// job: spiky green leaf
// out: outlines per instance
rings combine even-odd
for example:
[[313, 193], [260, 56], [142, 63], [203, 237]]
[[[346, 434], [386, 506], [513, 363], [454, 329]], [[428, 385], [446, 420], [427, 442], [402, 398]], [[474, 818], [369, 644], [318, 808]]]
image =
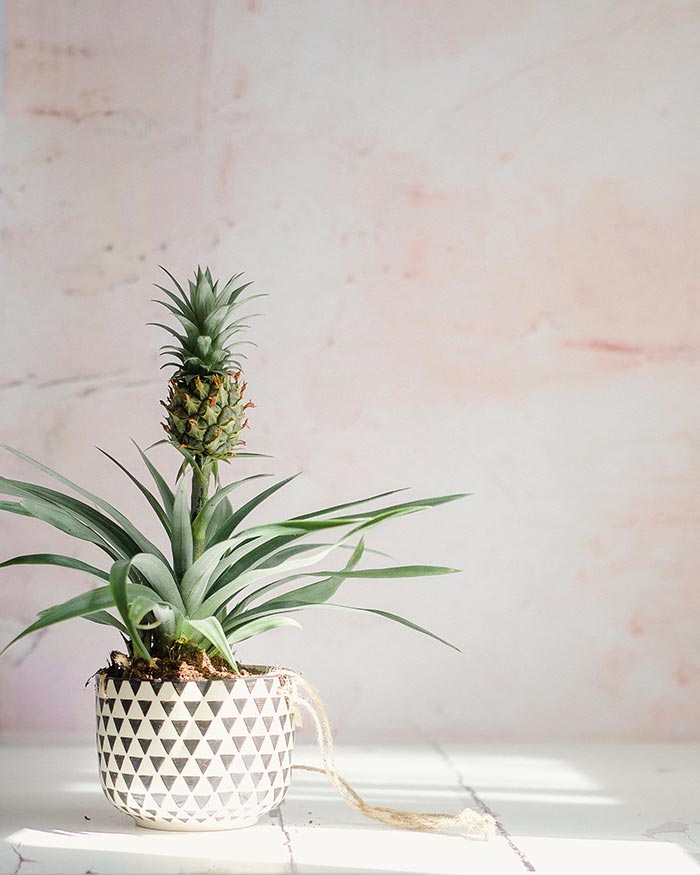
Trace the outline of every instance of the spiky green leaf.
[[[110, 572], [110, 588], [114, 605], [116, 606], [127, 629], [135, 654], [150, 662], [151, 656], [142, 639], [139, 630], [133, 620], [130, 610], [130, 605], [135, 599], [135, 595], [129, 596], [129, 585], [128, 580], [132, 561], [124, 559], [114, 563]], [[147, 590], [139, 595], [151, 598], [151, 592]]]
[[231, 645], [235, 644], [256, 636], [270, 630], [284, 626], [289, 626], [301, 629], [302, 627], [300, 623], [292, 618], [281, 616], [271, 616], [267, 617], [261, 617], [241, 625], [228, 634], [227, 638]]
[[157, 516], [169, 536], [171, 532], [171, 525], [169, 516], [165, 509], [151, 491], [120, 462], [114, 457], [104, 450], [98, 447], [97, 449], [117, 466], [130, 479], [143, 495]]
[[180, 482], [174, 500], [171, 540], [175, 575], [180, 580], [192, 563], [193, 559], [193, 539], [187, 493], [187, 481], [184, 477]]
[[[211, 496], [195, 519], [192, 525], [193, 533], [195, 538], [200, 538], [204, 537], [213, 519], [215, 512], [222, 502], [226, 500], [231, 493], [242, 486], [246, 483], [256, 479], [268, 477], [273, 475], [263, 473], [249, 476], [219, 489]], [[217, 528], [224, 525], [227, 518], [233, 515], [233, 510], [225, 518], [221, 520]]]
[[[135, 446], [155, 483], [162, 500], [163, 506], [169, 518], [171, 518], [173, 513], [174, 499], [174, 494], [161, 474], [145, 453], [136, 442], [132, 440]], [[158, 441], [155, 446], [168, 441]]]
[[[41, 611], [38, 619], [19, 634], [1, 652], [5, 652], [10, 646], [30, 633], [49, 627], [65, 620], [81, 617], [86, 617], [97, 612], [110, 609], [115, 607], [115, 600], [110, 586], [104, 586], [76, 596], [62, 603]], [[126, 590], [128, 597], [132, 598], [139, 594], [148, 595], [150, 590], [137, 584], [127, 583]]]
[[45, 565], [69, 568], [78, 571], [83, 572], [97, 578], [105, 581], [109, 581], [109, 574], [105, 571], [89, 564], [68, 556], [57, 554], [41, 553], [43, 554], [31, 554], [18, 556], [0, 563], [0, 568], [21, 565]]
[[300, 474], [295, 474], [280, 481], [264, 490], [249, 501], [233, 514], [216, 530], [212, 534], [208, 539], [209, 544], [216, 543], [225, 540], [231, 536], [238, 526], [252, 511], [269, 497], [296, 478]]

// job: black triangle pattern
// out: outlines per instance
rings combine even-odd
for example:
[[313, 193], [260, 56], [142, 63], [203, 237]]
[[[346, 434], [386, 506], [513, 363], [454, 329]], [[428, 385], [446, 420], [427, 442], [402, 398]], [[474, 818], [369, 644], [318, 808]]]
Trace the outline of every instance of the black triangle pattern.
[[294, 724], [286, 698], [282, 695], [279, 678], [252, 676], [238, 679], [156, 683], [108, 678], [97, 686], [97, 734], [100, 779], [105, 794], [119, 810], [136, 818], [178, 829], [187, 829], [189, 824], [225, 828], [254, 820], [279, 805], [289, 787], [294, 743]]

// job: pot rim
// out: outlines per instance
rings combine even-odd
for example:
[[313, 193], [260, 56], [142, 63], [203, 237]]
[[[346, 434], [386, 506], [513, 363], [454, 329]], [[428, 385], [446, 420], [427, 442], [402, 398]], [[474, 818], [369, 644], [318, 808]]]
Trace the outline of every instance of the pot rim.
[[226, 686], [230, 687], [241, 682], [254, 683], [259, 680], [275, 678], [282, 680], [285, 670], [293, 674], [293, 671], [284, 667], [252, 665], [247, 665], [246, 669], [263, 669], [262, 673], [228, 678], [205, 678], [176, 680], [155, 678], [149, 679], [112, 677], [106, 674], [107, 669], [101, 669], [95, 676], [96, 687], [100, 688], [100, 681], [104, 678], [104, 683], [111, 681], [120, 686], [124, 683], [133, 684], [133, 683], [146, 684], [159, 688], [168, 683], [177, 689], [183, 688], [188, 684], [195, 684], [199, 687], [208, 690], [212, 685], [222, 683]]

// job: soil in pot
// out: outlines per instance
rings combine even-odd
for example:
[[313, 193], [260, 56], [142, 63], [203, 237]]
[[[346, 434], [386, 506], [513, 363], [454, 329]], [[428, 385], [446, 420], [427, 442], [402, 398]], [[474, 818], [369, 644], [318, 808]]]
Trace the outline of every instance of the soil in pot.
[[259, 667], [238, 665], [238, 671], [234, 671], [224, 659], [217, 655], [210, 656], [198, 648], [188, 643], [175, 642], [166, 650], [149, 662], [139, 657], [134, 658], [118, 651], [111, 652], [109, 666], [103, 670], [107, 677], [155, 681], [180, 681], [222, 678], [247, 677], [265, 670]]

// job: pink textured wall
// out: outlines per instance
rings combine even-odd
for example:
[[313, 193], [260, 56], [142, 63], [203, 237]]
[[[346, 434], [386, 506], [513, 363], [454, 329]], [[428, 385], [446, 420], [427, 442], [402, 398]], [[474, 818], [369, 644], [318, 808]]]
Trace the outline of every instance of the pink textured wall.
[[[275, 632], [240, 651], [244, 658], [294, 665], [319, 686], [342, 740], [578, 736], [641, 738], [697, 737], [700, 732], [698, 363], [700, 319], [700, 6], [694, 2], [398, 2], [47, 2], [9, 0], [5, 59], [5, 212], [0, 427], [2, 437], [106, 493], [145, 522], [139, 499], [92, 447], [97, 444], [135, 464], [127, 439], [156, 440], [162, 384], [151, 295], [159, 261], [182, 275], [202, 261], [221, 273], [245, 270], [269, 296], [253, 335], [260, 345], [246, 372], [255, 410], [249, 447], [276, 455], [266, 470], [306, 473], [267, 513], [299, 512], [394, 486], [413, 485], [420, 494], [468, 489], [476, 494], [459, 505], [397, 522], [372, 542], [406, 562], [427, 561], [461, 566], [463, 574], [432, 582], [348, 583], [345, 599], [404, 613], [462, 645], [462, 656], [379, 620], [311, 614], [302, 633]], [[23, 643], [0, 660], [0, 730], [76, 732], [90, 728], [92, 702], [82, 684], [118, 642], [110, 631], [76, 620]], [[90, 582], [58, 570], [1, 570], [0, 640], [7, 641], [44, 606], [75, 594]], [[67, 547], [66, 541], [36, 522], [0, 519], [0, 556]], [[10, 477], [30, 474], [11, 457], [2, 457], [1, 471]]]

